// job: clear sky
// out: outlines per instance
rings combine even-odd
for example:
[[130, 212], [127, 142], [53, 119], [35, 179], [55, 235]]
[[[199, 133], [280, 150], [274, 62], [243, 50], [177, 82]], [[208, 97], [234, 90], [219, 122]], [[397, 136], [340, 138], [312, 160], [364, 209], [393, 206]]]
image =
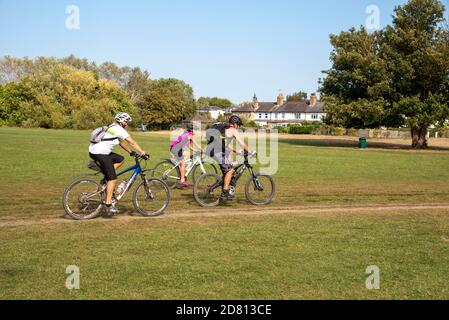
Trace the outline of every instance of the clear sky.
[[[173, 77], [184, 80], [193, 86], [196, 96], [217, 96], [230, 98], [234, 103], [250, 100], [255, 92], [261, 101], [274, 101], [280, 88], [286, 94], [301, 90], [309, 92], [317, 91], [321, 70], [330, 68], [329, 55], [331, 50], [329, 35], [365, 23], [368, 16], [365, 9], [370, 5], [377, 5], [380, 10], [381, 28], [390, 22], [394, 6], [402, 4], [404, 0], [193, 0], [0, 0], [0, 56], [9, 55], [20, 57], [50, 56], [63, 57], [71, 54], [98, 62], [111, 61], [121, 65], [138, 66], [149, 71], [152, 78]], [[66, 7], [73, 4], [78, 6], [80, 11], [80, 30], [70, 30], [66, 28]], [[445, 5], [449, 8], [449, 0], [444, 0]]]

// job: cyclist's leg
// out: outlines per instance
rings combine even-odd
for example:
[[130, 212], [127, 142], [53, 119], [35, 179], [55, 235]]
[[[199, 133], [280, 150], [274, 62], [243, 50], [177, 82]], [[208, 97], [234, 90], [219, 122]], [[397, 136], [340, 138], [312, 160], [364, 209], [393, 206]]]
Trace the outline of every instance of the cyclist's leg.
[[116, 171], [123, 166], [125, 162], [124, 157], [120, 155], [115, 153], [111, 153], [110, 156], [111, 156], [115, 171]]
[[224, 177], [223, 190], [225, 193], [229, 191], [231, 182], [235, 172], [236, 171], [232, 168], [226, 173]]
[[225, 195], [229, 195], [229, 191], [231, 182], [235, 172], [234, 167], [232, 163], [229, 158], [228, 154], [221, 153], [217, 155], [216, 159], [219, 164], [221, 170], [223, 175], [223, 194]]
[[180, 184], [184, 184], [185, 183], [186, 165], [184, 152], [183, 148], [181, 148], [178, 153], [179, 164], [180, 174]]
[[117, 180], [117, 177], [115, 169], [114, 164], [120, 164], [125, 160], [122, 156], [115, 154], [109, 155], [91, 155], [92, 158], [100, 164], [103, 172], [107, 181], [106, 190], [106, 195], [105, 204], [108, 206], [112, 205], [113, 192], [114, 192]]

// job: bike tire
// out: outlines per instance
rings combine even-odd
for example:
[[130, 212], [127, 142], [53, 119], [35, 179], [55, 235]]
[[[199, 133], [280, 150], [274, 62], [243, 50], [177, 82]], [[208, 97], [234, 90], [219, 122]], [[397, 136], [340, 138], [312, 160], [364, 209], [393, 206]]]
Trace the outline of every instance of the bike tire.
[[[180, 180], [180, 172], [179, 167], [175, 165], [172, 161], [168, 160], [164, 160], [162, 161], [156, 165], [152, 171], [152, 177], [164, 181], [170, 189], [174, 189], [177, 185]], [[177, 175], [177, 179], [173, 179], [173, 178], [166, 175], [167, 172], [172, 172], [176, 174]]]
[[[143, 216], [148, 217], [154, 217], [159, 216], [165, 213], [165, 211], [169, 204], [171, 196], [169, 188], [165, 182], [159, 179], [155, 178], [150, 178], [141, 182], [137, 187], [134, 192], [133, 199], [133, 204], [136, 211]], [[147, 185], [151, 187], [156, 188], [161, 191], [161, 199], [157, 200], [161, 202], [161, 205], [153, 201], [156, 199], [151, 199], [155, 205], [157, 209], [151, 209], [150, 211], [142, 206], [142, 201], [139, 201], [139, 193], [142, 189], [146, 187]], [[148, 199], [147, 191], [144, 190], [145, 194], [147, 195], [145, 200], [149, 200]], [[153, 196], [155, 194], [152, 192]]]
[[[203, 166], [205, 167], [206, 173], [217, 174], [218, 174], [218, 170], [216, 165], [212, 163], [207, 162], [203, 162]], [[200, 165], [196, 165], [192, 172], [192, 177], [193, 183], [194, 185], [199, 178], [200, 178], [203, 173], [201, 172]]]
[[[262, 205], [267, 205], [271, 203], [272, 202], [276, 192], [276, 186], [274, 181], [272, 177], [268, 175], [259, 174], [255, 174], [255, 176], [250, 176], [247, 181], [245, 187], [245, 195], [247, 199], [251, 204], [259, 206]], [[255, 188], [254, 182], [254, 178], [259, 178], [261, 177], [266, 178], [271, 186], [271, 190], [268, 196], [262, 201], [258, 201], [251, 197], [251, 187]]]
[[216, 187], [213, 191], [218, 194], [211, 195], [209, 190], [210, 202], [206, 202], [202, 194], [203, 192], [207, 191], [205, 186], [201, 184], [206, 183], [206, 179], [211, 179], [212, 183], [222, 180], [222, 178], [216, 174], [209, 174], [207, 173], [200, 176], [196, 182], [193, 189], [193, 194], [196, 201], [201, 207], [214, 207], [219, 205], [220, 201], [221, 191], [222, 191], [220, 187]]
[[[102, 201], [104, 197], [104, 192], [99, 193], [100, 199], [98, 206], [93, 208], [92, 212], [88, 214], [83, 215], [73, 212], [74, 208], [71, 208], [69, 203], [69, 197], [71, 192], [74, 188], [82, 183], [87, 183], [92, 184], [92, 187], [96, 187], [98, 193], [101, 187], [100, 184], [96, 181], [92, 179], [85, 179], [81, 178], [83, 179], [78, 179], [73, 182], [64, 190], [63, 197], [63, 207], [65, 211], [68, 216], [75, 220], [90, 220], [96, 218], [101, 215], [103, 204], [102, 206]], [[81, 202], [81, 194], [79, 198], [78, 196], [78, 201]]]

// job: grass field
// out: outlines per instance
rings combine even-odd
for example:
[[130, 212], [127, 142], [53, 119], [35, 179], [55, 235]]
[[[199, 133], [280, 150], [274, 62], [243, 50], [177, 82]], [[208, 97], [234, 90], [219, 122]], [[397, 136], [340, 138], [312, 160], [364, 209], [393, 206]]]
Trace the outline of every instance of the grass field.
[[[190, 191], [174, 191], [169, 209], [163, 217], [154, 219], [130, 217], [132, 206], [129, 195], [120, 205], [123, 215], [116, 221], [100, 219], [88, 222], [73, 222], [63, 217], [61, 197], [64, 188], [80, 173], [86, 173], [88, 132], [0, 128], [0, 159], [2, 170], [0, 190], [0, 298], [50, 299], [115, 298], [136, 299], [327, 299], [372, 299], [449, 298], [449, 291], [445, 278], [449, 270], [449, 144], [446, 140], [432, 141], [433, 149], [426, 151], [407, 150], [404, 146], [409, 141], [369, 141], [371, 148], [365, 151], [356, 150], [356, 141], [342, 138], [330, 139], [311, 137], [282, 137], [280, 145], [280, 167], [276, 177], [277, 195], [274, 203], [266, 208], [253, 208], [240, 196], [235, 203], [211, 210], [199, 208], [194, 202]], [[136, 133], [135, 137], [153, 157], [151, 165], [167, 155], [168, 135], [156, 133]], [[376, 264], [381, 270], [381, 289], [370, 291], [365, 288], [365, 268]], [[69, 291], [65, 287], [67, 265], [78, 265], [81, 271], [81, 290]]]

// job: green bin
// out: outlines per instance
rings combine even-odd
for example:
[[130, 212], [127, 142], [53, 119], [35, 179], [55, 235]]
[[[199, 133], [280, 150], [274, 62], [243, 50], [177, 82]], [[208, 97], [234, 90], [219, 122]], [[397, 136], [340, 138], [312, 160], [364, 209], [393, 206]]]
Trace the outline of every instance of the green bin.
[[359, 139], [359, 149], [366, 149], [367, 147], [367, 141], [366, 137], [362, 137], [360, 138]]

